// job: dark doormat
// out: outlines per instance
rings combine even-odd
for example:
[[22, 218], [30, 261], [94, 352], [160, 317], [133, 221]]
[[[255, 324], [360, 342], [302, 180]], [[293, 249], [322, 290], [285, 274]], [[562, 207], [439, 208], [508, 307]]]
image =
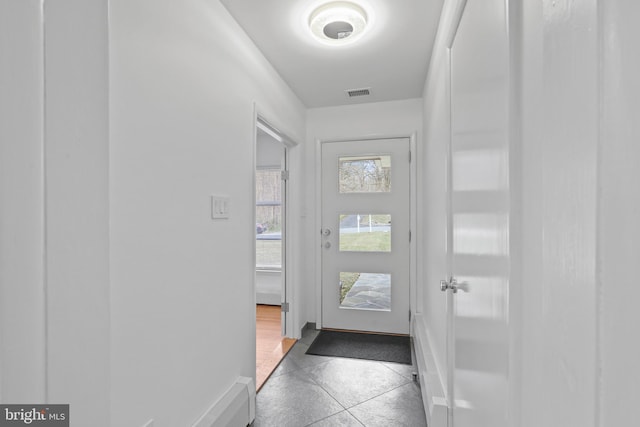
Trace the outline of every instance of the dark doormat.
[[343, 332], [338, 331], [322, 330], [310, 346], [306, 353], [315, 355], [354, 358], [407, 364], [411, 364], [411, 355], [410, 338], [407, 336], [395, 336], [374, 334]]

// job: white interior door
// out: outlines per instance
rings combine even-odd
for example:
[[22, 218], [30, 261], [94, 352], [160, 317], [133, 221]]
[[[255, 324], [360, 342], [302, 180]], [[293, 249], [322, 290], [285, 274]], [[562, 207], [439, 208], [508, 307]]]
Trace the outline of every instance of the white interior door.
[[509, 331], [508, 327], [510, 247], [509, 242], [510, 206], [509, 194], [508, 45], [505, 0], [468, 0], [450, 51], [451, 69], [451, 132], [449, 189], [450, 199], [449, 215], [450, 237], [449, 254], [451, 275], [457, 283], [450, 283], [448, 292], [450, 313], [449, 332], [450, 421], [454, 427], [508, 427], [508, 402]]
[[409, 334], [410, 284], [410, 146], [408, 138], [324, 143], [322, 149], [322, 327], [339, 329]]

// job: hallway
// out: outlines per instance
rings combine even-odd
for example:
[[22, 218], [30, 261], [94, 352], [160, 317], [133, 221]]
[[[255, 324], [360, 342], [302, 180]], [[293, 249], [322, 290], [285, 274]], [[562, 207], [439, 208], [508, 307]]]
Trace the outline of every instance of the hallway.
[[416, 370], [414, 366], [392, 363], [334, 357], [307, 355], [306, 351], [319, 332], [308, 329], [302, 339], [298, 341], [257, 395], [255, 427], [348, 426], [358, 427], [393, 426], [421, 427], [426, 425], [426, 421], [419, 385], [412, 381], [412, 373]]
[[[523, 0], [350, 0], [369, 26], [357, 39], [347, 30], [329, 32], [340, 46], [319, 41], [312, 28], [329, 0], [185, 0], [0, 0], [0, 415], [5, 402], [70, 404], [72, 427], [176, 427], [247, 426], [259, 413], [254, 425], [397, 425], [397, 408], [383, 409], [385, 399], [404, 392], [403, 405], [422, 395], [429, 427], [508, 427], [597, 427], [640, 426], [640, 344], [627, 331], [640, 321], [635, 267], [640, 253], [640, 164], [639, 2]], [[287, 158], [289, 194], [286, 266], [291, 268], [285, 293], [286, 335], [298, 339], [305, 328], [331, 326], [322, 308], [339, 306], [336, 298], [323, 303], [323, 276], [338, 289], [341, 273], [389, 274], [381, 268], [339, 266], [333, 281], [322, 270], [322, 256], [339, 248], [339, 227], [323, 225], [323, 144], [410, 137], [409, 169], [414, 182], [410, 188], [410, 226], [400, 228], [394, 216], [393, 235], [414, 244], [407, 282], [393, 278], [391, 301], [398, 302], [395, 283], [409, 283], [409, 310], [397, 310], [414, 340], [420, 391], [406, 371], [387, 364], [305, 356], [306, 336], [298, 345], [256, 396], [256, 125], [260, 117], [294, 144]], [[357, 207], [342, 210], [339, 215], [389, 215], [388, 210]], [[382, 377], [380, 390], [368, 382]], [[335, 230], [329, 242], [321, 230]]]

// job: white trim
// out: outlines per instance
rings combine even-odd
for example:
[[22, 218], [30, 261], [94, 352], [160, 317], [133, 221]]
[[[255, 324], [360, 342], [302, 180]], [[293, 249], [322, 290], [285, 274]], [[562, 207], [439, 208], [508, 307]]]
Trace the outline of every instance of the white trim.
[[[446, 228], [446, 252], [445, 256], [446, 268], [446, 279], [452, 277], [453, 271], [453, 266], [451, 250], [453, 242], [453, 228], [452, 219], [453, 215], [452, 204], [452, 142], [453, 103], [452, 98], [452, 47], [446, 48], [446, 74], [447, 84], [446, 88], [449, 113], [448, 116], [448, 138], [446, 150], [446, 215], [447, 219]], [[454, 385], [454, 367], [455, 362], [454, 358], [455, 354], [454, 344], [454, 303], [453, 296], [448, 292], [446, 292], [446, 314], [445, 323], [446, 327], [445, 340], [445, 358], [447, 369], [445, 373], [447, 387], [445, 393], [447, 400], [447, 411], [448, 425], [453, 425], [454, 421], [453, 415], [454, 407], [453, 402], [455, 394]], [[461, 9], [459, 19], [461, 19], [463, 9]], [[459, 21], [456, 24], [456, 32], [457, 32]]]
[[445, 35], [445, 46], [447, 49], [451, 49], [455, 40], [460, 23], [468, 0], [459, 0], [455, 7], [451, 21], [451, 25], [447, 28], [448, 30]]
[[314, 215], [315, 219], [314, 224], [313, 238], [314, 246], [316, 279], [315, 284], [316, 318], [316, 328], [321, 330], [322, 326], [322, 254], [320, 250], [321, 240], [320, 231], [322, 227], [322, 196], [322, 161], [321, 157], [323, 140], [316, 138], [315, 149], [315, 197], [315, 208]]
[[514, 424], [520, 423], [522, 400], [522, 333], [523, 329], [522, 278], [522, 247], [523, 243], [522, 216], [523, 197], [522, 160], [522, 67], [520, 52], [522, 48], [522, 5], [519, 1], [512, 4], [509, 0], [505, 0], [505, 23], [509, 48], [508, 68], [509, 90], [508, 98], [509, 144], [509, 211], [509, 244], [511, 256], [508, 303], [509, 311], [509, 364], [508, 368], [509, 394], [508, 406], [509, 410], [509, 423]]
[[225, 427], [231, 425], [249, 425], [255, 420], [255, 403], [256, 397], [255, 384], [253, 378], [243, 377], [238, 377], [235, 383], [228, 389], [226, 393], [211, 405], [208, 409], [192, 426], [195, 427]]
[[[277, 119], [277, 115], [266, 113], [257, 102], [254, 102], [254, 109], [256, 109], [256, 115], [255, 124], [260, 123], [259, 127], [269, 134], [275, 133], [282, 139], [282, 143], [289, 148], [297, 147], [299, 144], [298, 140], [302, 139], [295, 136], [291, 136], [287, 131], [281, 129], [287, 129], [283, 126], [280, 126], [281, 121]], [[265, 130], [266, 127], [269, 130]]]
[[42, 85], [40, 88], [42, 91], [42, 96], [41, 123], [42, 127], [41, 138], [41, 156], [40, 160], [42, 185], [42, 241], [42, 280], [43, 298], [42, 302], [43, 314], [43, 343], [42, 347], [43, 353], [43, 370], [44, 402], [50, 402], [50, 383], [49, 366], [50, 352], [49, 303], [50, 299], [49, 274], [49, 248], [48, 235], [49, 211], [48, 207], [49, 203], [49, 187], [47, 178], [48, 174], [47, 160], [49, 147], [47, 135], [47, 91], [48, 87], [47, 70], [47, 40], [46, 36], [48, 19], [46, 19], [46, 4], [44, 0], [41, 3], [41, 15], [42, 31], [41, 35], [42, 47]]
[[416, 362], [419, 375], [420, 384], [427, 423], [431, 427], [447, 427], [447, 417], [448, 407], [443, 385], [442, 376], [437, 367], [434, 356], [431, 349], [432, 348], [424, 319], [422, 315], [414, 316], [412, 328], [414, 332], [414, 347], [416, 354]]
[[414, 335], [413, 326], [413, 318], [418, 311], [418, 292], [417, 288], [418, 266], [417, 250], [418, 234], [417, 216], [418, 196], [417, 187], [418, 183], [417, 168], [417, 164], [419, 157], [417, 151], [417, 132], [414, 131], [410, 137], [410, 151], [411, 161], [409, 166], [410, 170], [410, 228], [411, 232], [410, 249], [410, 308], [411, 312], [410, 325], [410, 335]]
[[280, 136], [279, 132], [278, 132], [274, 130], [258, 116], [256, 123], [257, 128], [258, 128], [266, 133], [274, 139], [279, 142], [284, 143], [284, 139]]
[[[285, 228], [283, 232], [284, 244], [286, 249], [284, 275], [286, 301], [280, 301], [289, 303], [290, 310], [285, 317], [286, 321], [285, 328], [287, 337], [298, 338], [301, 328], [299, 324], [298, 313], [301, 303], [297, 298], [296, 288], [301, 284], [295, 282], [295, 256], [293, 248], [297, 247], [293, 237], [300, 234], [291, 232], [299, 227], [299, 218], [292, 214], [292, 204], [290, 200], [292, 194], [301, 195], [293, 190], [300, 186], [302, 181], [301, 177], [297, 173], [292, 175], [290, 179], [285, 182], [286, 188], [286, 197], [290, 199], [285, 202]], [[259, 103], [254, 101], [253, 116], [253, 170], [257, 170], [257, 130], [268, 128], [270, 133], [276, 133], [285, 147], [285, 152], [287, 167], [291, 172], [291, 150], [299, 146], [297, 140], [291, 137], [286, 133], [281, 131], [284, 127], [277, 124], [282, 122], [277, 119], [277, 115], [266, 114]], [[256, 240], [254, 235], [252, 240], [254, 268], [256, 264]], [[256, 301], [256, 289], [257, 277], [254, 269], [253, 284], [254, 294], [254, 304]], [[253, 182], [253, 200], [255, 200], [256, 176], [254, 171]], [[253, 218], [252, 227], [255, 227], [256, 217], [255, 208], [252, 217]]]
[[[252, 213], [252, 223], [248, 225], [254, 228], [257, 220], [255, 205], [256, 195], [257, 147], [257, 139], [258, 107], [255, 101], [253, 105], [252, 128], [252, 191], [253, 208]], [[254, 233], [251, 233], [252, 239], [251, 245], [252, 249], [253, 283], [252, 281], [253, 291], [252, 293], [253, 297], [253, 304], [256, 305], [257, 278], [255, 268], [257, 261], [256, 253], [257, 247]], [[257, 335], [255, 326], [256, 320], [254, 316], [254, 330], [253, 328], [254, 342], [257, 338]]]

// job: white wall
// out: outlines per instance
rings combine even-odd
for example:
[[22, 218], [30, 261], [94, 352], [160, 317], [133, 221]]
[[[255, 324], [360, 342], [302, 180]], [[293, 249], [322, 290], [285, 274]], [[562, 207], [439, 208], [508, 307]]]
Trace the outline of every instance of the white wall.
[[108, 130], [107, 3], [102, 0], [65, 0], [44, 2], [45, 42], [45, 146], [47, 317], [47, 349], [48, 401], [70, 403], [75, 424], [110, 425], [109, 408], [109, 327], [109, 269]]
[[582, 2], [524, 2], [522, 26], [522, 169], [523, 227], [522, 274], [523, 328], [522, 332], [523, 386], [522, 426], [554, 425], [587, 427], [595, 425], [596, 391], [596, 231], [598, 116], [598, 50], [596, 1]]
[[612, 426], [639, 424], [640, 418], [634, 408], [640, 396], [639, 344], [628, 334], [640, 320], [635, 302], [640, 296], [635, 278], [640, 229], [635, 214], [640, 206], [637, 184], [640, 180], [638, 168], [640, 130], [637, 124], [640, 89], [636, 77], [640, 68], [636, 49], [640, 31], [634, 21], [640, 10], [635, 2], [590, 2], [566, 3], [524, 2], [522, 34], [523, 179], [523, 278], [524, 325], [523, 332], [523, 402], [522, 425]]
[[637, 218], [640, 207], [640, 170], [639, 166], [640, 152], [640, 85], [637, 77], [640, 73], [640, 59], [638, 55], [638, 42], [640, 35], [637, 19], [640, 14], [640, 4], [636, 2], [604, 2], [600, 6], [602, 15], [600, 36], [602, 45], [602, 107], [599, 167], [599, 267], [600, 301], [599, 356], [601, 360], [599, 419], [599, 426], [640, 425], [640, 417], [637, 407], [640, 397], [640, 347], [635, 330], [640, 322], [640, 311], [636, 308], [640, 297], [637, 275], [638, 255], [640, 251], [640, 223]]
[[[191, 425], [240, 375], [252, 377], [255, 373], [255, 330], [253, 245], [254, 105], [272, 123], [298, 141], [304, 140], [305, 108], [218, 2], [66, 0], [53, 2], [3, 1], [0, 5], [0, 46], [2, 50], [0, 117], [0, 214], [1, 378], [0, 399], [4, 402], [51, 402], [71, 404], [72, 425], [142, 425], [153, 417], [156, 426]], [[229, 195], [232, 199], [232, 218], [217, 223], [210, 219], [210, 194]]]
[[42, 31], [42, 10], [40, 1], [13, 0], [0, 2], [0, 110], [0, 402], [13, 403], [45, 400], [45, 354], [44, 233], [44, 196], [42, 150], [43, 142], [43, 87], [44, 81]]
[[73, 409], [74, 423], [109, 426], [109, 355], [107, 153], [107, 19], [106, 2], [65, 0], [54, 2], [2, 2], [3, 65], [2, 86], [2, 251], [2, 401], [19, 403], [42, 402], [69, 403]]
[[356, 139], [365, 139], [371, 137], [410, 136], [415, 132], [417, 136], [418, 153], [422, 149], [420, 141], [422, 136], [422, 103], [420, 99], [409, 99], [409, 100], [309, 109], [307, 115], [307, 132], [305, 156], [305, 211], [304, 224], [305, 236], [304, 253], [305, 277], [314, 278], [306, 283], [304, 299], [306, 303], [304, 310], [307, 322], [317, 322], [319, 314], [318, 273], [318, 253], [317, 249], [319, 201], [317, 195], [317, 145], [317, 140]]
[[[110, 2], [110, 169], [112, 354], [112, 417], [114, 425], [141, 425], [152, 417], [158, 426], [189, 425], [233, 383], [238, 375], [255, 376], [255, 315], [253, 279], [255, 270], [253, 244], [255, 237], [253, 188], [254, 162], [254, 100], [267, 120], [295, 140], [303, 141], [305, 109], [218, 1], [116, 0]], [[210, 219], [210, 194], [231, 196], [231, 219], [216, 222]]]

